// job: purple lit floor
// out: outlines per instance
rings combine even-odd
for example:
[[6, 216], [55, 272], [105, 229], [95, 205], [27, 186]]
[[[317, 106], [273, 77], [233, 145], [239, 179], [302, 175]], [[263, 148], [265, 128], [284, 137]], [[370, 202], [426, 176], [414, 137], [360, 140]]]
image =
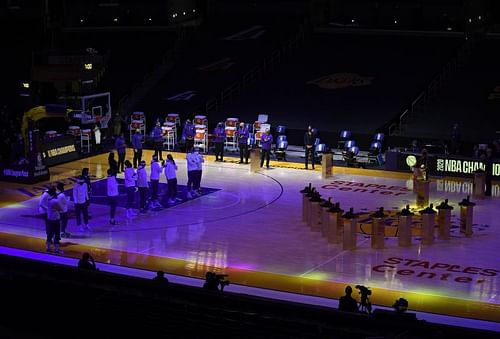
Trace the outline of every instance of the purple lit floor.
[[[402, 296], [410, 292], [488, 303], [495, 308], [500, 306], [500, 261], [495, 259], [500, 245], [499, 227], [500, 219], [500, 187], [496, 184], [492, 198], [476, 201], [474, 235], [468, 239], [453, 228], [451, 241], [436, 240], [433, 245], [423, 246], [416, 238], [410, 248], [398, 248], [396, 238], [387, 237], [385, 250], [370, 249], [370, 239], [363, 234], [358, 234], [358, 250], [343, 251], [341, 245], [330, 244], [318, 233], [312, 232], [301, 220], [301, 196], [298, 191], [310, 182], [326, 197], [332, 196], [345, 210], [352, 206], [356, 212], [370, 212], [383, 205], [387, 210], [402, 208], [406, 204], [414, 204], [415, 196], [407, 187], [411, 188], [411, 180], [401, 179], [400, 175], [367, 176], [352, 170], [325, 180], [321, 179], [321, 173], [288, 168], [272, 168], [252, 175], [244, 164], [206, 162], [204, 166], [202, 185], [214, 190], [196, 199], [180, 203], [167, 209], [127, 219], [123, 207], [118, 208], [118, 217], [122, 223], [116, 226], [109, 225], [108, 207], [97, 203], [91, 205], [93, 235], [89, 238], [77, 232], [74, 219], [70, 219], [69, 230], [75, 237], [72, 242], [88, 246], [183, 260], [193, 266], [204, 265], [223, 269], [227, 267], [338, 283], [361, 284], [374, 288], [400, 291]], [[23, 202], [15, 203], [0, 209], [1, 232], [39, 238], [45, 238], [43, 221], [36, 217], [38, 198], [34, 197]], [[458, 202], [471, 193], [472, 183], [438, 180], [431, 183], [431, 201], [436, 205], [447, 197], [454, 208], [453, 213], [455, 226], [459, 213]], [[92, 167], [90, 172], [103, 179], [104, 166], [101, 158], [91, 158], [78, 164]], [[187, 181], [185, 162], [181, 157], [179, 164], [178, 178], [181, 185]], [[75, 166], [67, 166], [68, 171], [60, 177], [74, 175]], [[485, 319], [479, 314], [468, 314], [472, 318]], [[362, 188], [369, 184], [373, 185], [364, 192]], [[423, 271], [436, 273], [420, 276]]]

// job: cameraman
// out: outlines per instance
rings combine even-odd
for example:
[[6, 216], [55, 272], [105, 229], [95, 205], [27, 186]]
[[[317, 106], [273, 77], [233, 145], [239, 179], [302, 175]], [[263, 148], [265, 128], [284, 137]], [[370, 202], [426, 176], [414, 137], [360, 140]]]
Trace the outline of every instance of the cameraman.
[[223, 279], [228, 275], [219, 275], [213, 272], [207, 272], [205, 276], [206, 278], [203, 288], [208, 290], [215, 291], [219, 291], [219, 284], [220, 286], [220, 292], [223, 292], [224, 287], [228, 285], [229, 285], [229, 281]]

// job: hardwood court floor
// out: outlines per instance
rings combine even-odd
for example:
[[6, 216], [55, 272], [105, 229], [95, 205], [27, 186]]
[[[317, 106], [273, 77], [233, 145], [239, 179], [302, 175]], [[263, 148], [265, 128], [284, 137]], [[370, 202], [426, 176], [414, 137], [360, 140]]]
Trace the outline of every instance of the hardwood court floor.
[[[91, 205], [93, 235], [79, 234], [73, 217], [69, 222], [70, 239], [63, 239], [64, 256], [79, 257], [83, 251], [90, 251], [98, 262], [155, 270], [161, 269], [172, 274], [200, 277], [209, 269], [229, 273], [232, 283], [332, 298], [340, 297], [346, 284], [369, 286], [372, 290], [371, 303], [389, 306], [399, 297], [405, 297], [413, 310], [500, 322], [500, 261], [495, 259], [500, 243], [498, 233], [500, 214], [499, 203], [500, 187], [495, 185], [492, 198], [477, 200], [474, 218], [474, 235], [466, 239], [457, 229], [459, 210], [457, 203], [472, 191], [471, 182], [440, 179], [431, 182], [431, 201], [436, 205], [447, 197], [454, 207], [452, 237], [449, 241], [437, 240], [431, 245], [423, 246], [416, 236], [410, 248], [399, 248], [394, 237], [386, 237], [386, 248], [382, 250], [371, 249], [369, 236], [358, 233], [358, 250], [343, 251], [341, 245], [330, 244], [317, 232], [312, 232], [301, 220], [301, 190], [309, 181], [326, 197], [332, 196], [345, 209], [353, 207], [356, 212], [368, 213], [382, 206], [387, 210], [397, 210], [407, 204], [414, 205], [415, 197], [410, 188], [410, 174], [357, 169], [335, 168], [333, 179], [322, 179], [320, 171], [301, 171], [302, 164], [272, 163], [276, 167], [253, 174], [249, 173], [248, 165], [212, 162], [213, 157], [207, 156], [203, 172], [202, 187], [213, 189], [210, 193], [163, 210], [127, 219], [123, 208], [118, 208], [119, 225], [109, 226], [108, 209], [100, 200]], [[44, 189], [43, 184], [33, 186], [9, 184], [1, 184], [0, 245], [44, 252], [44, 222], [37, 216], [38, 195]], [[97, 182], [104, 179], [107, 166], [107, 155], [100, 155], [51, 168], [52, 181], [63, 180], [69, 189], [83, 167], [89, 167]], [[177, 152], [174, 156], [179, 166], [178, 177], [179, 185], [187, 182], [184, 155]], [[152, 152], [146, 151], [146, 159], [150, 158]]]

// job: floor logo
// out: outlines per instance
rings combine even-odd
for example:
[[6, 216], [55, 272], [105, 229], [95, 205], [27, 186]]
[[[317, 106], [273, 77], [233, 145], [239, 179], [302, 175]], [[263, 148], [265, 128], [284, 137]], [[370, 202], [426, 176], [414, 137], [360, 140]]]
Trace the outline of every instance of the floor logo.
[[311, 85], [315, 85], [321, 88], [326, 89], [336, 89], [352, 87], [356, 87], [367, 86], [372, 84], [374, 79], [373, 77], [363, 77], [358, 74], [354, 73], [336, 73], [327, 75], [308, 82], [305, 84]]

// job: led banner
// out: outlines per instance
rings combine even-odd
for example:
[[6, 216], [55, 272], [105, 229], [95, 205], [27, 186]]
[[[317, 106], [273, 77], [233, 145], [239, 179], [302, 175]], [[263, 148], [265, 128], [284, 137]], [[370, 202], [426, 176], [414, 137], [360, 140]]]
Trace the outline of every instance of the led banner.
[[25, 164], [18, 164], [3, 166], [0, 167], [0, 180], [10, 182], [20, 183], [27, 184], [33, 184], [39, 182], [46, 181], [50, 179], [50, 175], [48, 167], [41, 163], [41, 159], [37, 164], [31, 165], [27, 163]]
[[[478, 170], [484, 170], [484, 165], [478, 158], [469, 158], [456, 156], [434, 155], [429, 155], [427, 163], [429, 173], [433, 175], [446, 176], [473, 176], [474, 172]], [[416, 165], [420, 157], [420, 154], [406, 152], [388, 151], [386, 154], [386, 170], [406, 171], [411, 172], [411, 166]], [[492, 171], [493, 178], [500, 178], [500, 161], [498, 160], [493, 162]]]
[[44, 142], [43, 147], [43, 156], [44, 162], [48, 167], [63, 163], [75, 160], [79, 158], [77, 150], [75, 144], [75, 140], [73, 136], [67, 136], [58, 138], [53, 141]]

